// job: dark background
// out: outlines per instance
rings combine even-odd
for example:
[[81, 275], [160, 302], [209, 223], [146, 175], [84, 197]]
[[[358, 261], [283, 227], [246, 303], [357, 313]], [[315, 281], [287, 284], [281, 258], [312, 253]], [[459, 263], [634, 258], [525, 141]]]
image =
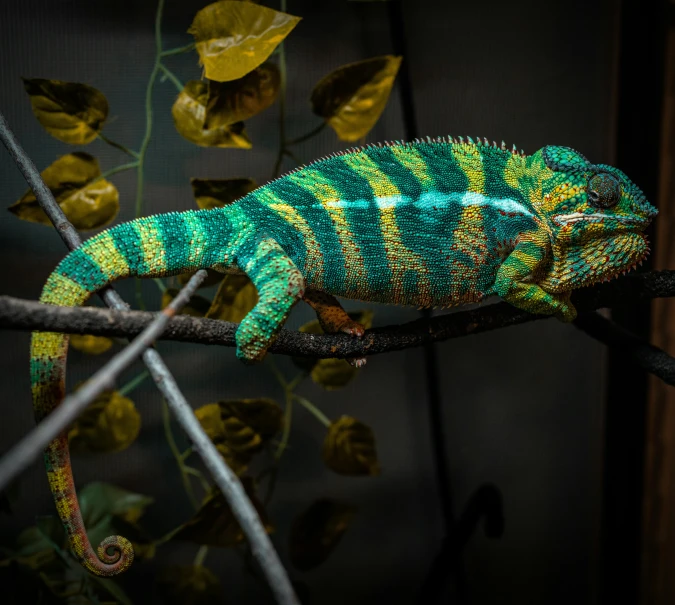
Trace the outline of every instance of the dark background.
[[[467, 544], [458, 575], [446, 569], [436, 602], [596, 604], [602, 591], [603, 465], [607, 355], [603, 347], [572, 327], [548, 320], [445, 343], [437, 347], [445, 445], [456, 514], [482, 484], [494, 484], [503, 496], [505, 532], [497, 541], [477, 531]], [[547, 143], [572, 146], [597, 163], [616, 163], [622, 45], [620, 3], [609, 1], [515, 2], [404, 2], [401, 13], [418, 135], [482, 135], [533, 152]], [[319, 457], [324, 428], [300, 407], [294, 415], [291, 447], [285, 455], [270, 514], [277, 528], [273, 539], [287, 565], [287, 538], [292, 519], [318, 497], [334, 497], [358, 506], [358, 516], [329, 560], [315, 571], [291, 573], [311, 587], [312, 603], [412, 603], [417, 599], [445, 533], [430, 443], [423, 351], [410, 350], [370, 359], [365, 370], [346, 389], [328, 393], [307, 382], [300, 391], [332, 418], [352, 414], [375, 430], [382, 474], [375, 478], [340, 477], [325, 469]], [[59, 0], [0, 2], [0, 109], [40, 170], [72, 148], [46, 135], [33, 115], [19, 76], [83, 82], [99, 88], [108, 98], [112, 113], [104, 132], [116, 141], [137, 149], [144, 130], [143, 98], [154, 52], [154, 2]], [[288, 69], [287, 131], [292, 138], [319, 124], [309, 107], [309, 92], [322, 76], [344, 63], [393, 52], [391, 10], [385, 2], [289, 0], [287, 11], [304, 18], [286, 41]], [[222, 178], [251, 175], [261, 184], [270, 176], [278, 144], [277, 106], [250, 120], [246, 126], [255, 146], [250, 151], [197, 148], [176, 134], [169, 112], [176, 89], [169, 81], [155, 87], [155, 125], [146, 168], [146, 214], [194, 208], [189, 177]], [[157, 503], [146, 512], [145, 525], [158, 537], [190, 515], [190, 508], [163, 433], [159, 395], [149, 380], [131, 395], [144, 418], [141, 437], [123, 453], [75, 460], [77, 484], [102, 479], [154, 497]], [[159, 349], [193, 406], [235, 396], [271, 396], [282, 400], [282, 392], [266, 366], [247, 368], [237, 362], [232, 350], [161, 342]], [[44, 282], [65, 251], [54, 231], [0, 212], [1, 293], [36, 300]], [[33, 426], [28, 371], [29, 333], [0, 332], [1, 423], [0, 450], [6, 449]], [[54, 512], [43, 468], [36, 464], [21, 479], [21, 507], [12, 517], [0, 516], [0, 543], [7, 544], [38, 515]], [[206, 562], [225, 585], [229, 603], [262, 603], [270, 600], [260, 583], [242, 573], [241, 560], [230, 551], [211, 549]], [[165, 563], [190, 563], [197, 547], [171, 543], [160, 548], [154, 561], [138, 566], [122, 582], [135, 603], [150, 602], [155, 571]], [[206, 2], [168, 0], [163, 25], [165, 49], [190, 43], [186, 28]], [[367, 141], [406, 138], [399, 78], [386, 109]], [[21, 196], [26, 187], [14, 165], [0, 154], [0, 180], [5, 208]], [[329, 129], [296, 149], [304, 162], [345, 147]], [[133, 218], [134, 171], [111, 177], [121, 194], [120, 221]], [[108, 356], [92, 358], [73, 351], [69, 362], [69, 385], [89, 376]], [[166, 60], [183, 82], [201, 76], [195, 53]], [[97, 141], [85, 149], [99, 158], [103, 170], [128, 161], [123, 154]], [[375, 324], [402, 322], [418, 317], [415, 310], [375, 306]], [[309, 308], [297, 307], [288, 325], [293, 328], [312, 318]], [[160, 299], [155, 284], [145, 283], [143, 294], [152, 309]], [[659, 88], [646, 68], [640, 90]], [[132, 284], [121, 283], [118, 291], [132, 302]], [[295, 372], [287, 359], [276, 360], [289, 376]], [[121, 384], [141, 370], [140, 364], [126, 374]]]

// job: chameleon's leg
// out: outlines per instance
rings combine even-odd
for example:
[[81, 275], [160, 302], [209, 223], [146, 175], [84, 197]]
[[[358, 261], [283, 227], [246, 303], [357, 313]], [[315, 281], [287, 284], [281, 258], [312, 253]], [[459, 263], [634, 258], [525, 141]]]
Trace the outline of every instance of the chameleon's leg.
[[[302, 299], [309, 304], [315, 311], [319, 322], [325, 333], [334, 334], [342, 332], [356, 337], [361, 338], [365, 331], [365, 327], [361, 324], [350, 318], [337, 299], [331, 295], [318, 290], [307, 289]], [[361, 357], [357, 358], [348, 358], [347, 361], [352, 365], [356, 367], [363, 367], [366, 363], [366, 357]]]
[[568, 322], [573, 321], [576, 317], [576, 310], [570, 302], [570, 292], [552, 294], [542, 289], [536, 282], [537, 272], [546, 260], [548, 251], [548, 238], [539, 234], [529, 234], [522, 238], [511, 253], [504, 261], [498, 271], [493, 289], [495, 293], [514, 306], [532, 313], [554, 315], [563, 321]]
[[285, 321], [293, 305], [303, 296], [305, 287], [304, 279], [300, 271], [274, 239], [264, 238], [245, 245], [236, 254], [237, 266], [247, 274], [257, 289], [259, 299], [257, 304], [244, 318], [236, 332], [237, 356], [243, 361], [249, 363], [260, 361]]

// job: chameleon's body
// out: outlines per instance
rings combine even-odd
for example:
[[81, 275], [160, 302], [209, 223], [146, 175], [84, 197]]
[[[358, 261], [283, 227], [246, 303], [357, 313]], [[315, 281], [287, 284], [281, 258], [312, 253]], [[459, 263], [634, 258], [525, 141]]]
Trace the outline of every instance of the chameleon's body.
[[[576, 314], [568, 299], [571, 290], [618, 274], [639, 262], [649, 251], [642, 232], [657, 212], [622, 172], [607, 166], [595, 166], [569, 148], [547, 147], [530, 156], [483, 142], [444, 139], [434, 141], [371, 146], [328, 157], [270, 182], [235, 203], [219, 209], [165, 214], [121, 224], [91, 238], [61, 262], [46, 284], [40, 301], [65, 306], [78, 306], [107, 283], [132, 275], [152, 277], [182, 273], [201, 268], [247, 273], [259, 291], [259, 302], [241, 323], [237, 333], [237, 355], [244, 361], [260, 360], [295, 302], [302, 298], [314, 307], [325, 330], [362, 336], [363, 328], [349, 319], [333, 296], [422, 307], [445, 307], [498, 295], [519, 308], [571, 321]], [[60, 516], [68, 532], [74, 553], [94, 574], [111, 575], [126, 569], [134, 557], [130, 543], [119, 536], [108, 538], [95, 553], [86, 537], [75, 493], [66, 438], [64, 433], [46, 449], [47, 472]], [[36, 416], [39, 421], [63, 399], [67, 335], [37, 332], [33, 335], [31, 371]]]

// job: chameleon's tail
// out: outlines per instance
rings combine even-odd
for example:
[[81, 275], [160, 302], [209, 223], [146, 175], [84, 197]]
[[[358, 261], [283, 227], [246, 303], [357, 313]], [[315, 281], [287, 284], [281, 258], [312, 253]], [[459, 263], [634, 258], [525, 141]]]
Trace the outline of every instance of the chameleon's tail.
[[[82, 305], [92, 294], [112, 281], [134, 275], [149, 277], [174, 274], [207, 267], [223, 267], [231, 262], [228, 257], [231, 227], [225, 211], [212, 210], [165, 214], [121, 224], [91, 238], [65, 258], [47, 280], [40, 298], [40, 302], [64, 306]], [[109, 576], [122, 572], [132, 564], [134, 555], [131, 543], [123, 537], [111, 536], [103, 541], [95, 552], [87, 537], [76, 494], [70, 460], [67, 432], [64, 431], [47, 446], [45, 453], [47, 474], [58, 512], [66, 530], [72, 550], [84, 567], [95, 574]], [[31, 381], [35, 416], [38, 423], [60, 403], [65, 394], [65, 376], [68, 336], [60, 333], [33, 332], [31, 347]]]

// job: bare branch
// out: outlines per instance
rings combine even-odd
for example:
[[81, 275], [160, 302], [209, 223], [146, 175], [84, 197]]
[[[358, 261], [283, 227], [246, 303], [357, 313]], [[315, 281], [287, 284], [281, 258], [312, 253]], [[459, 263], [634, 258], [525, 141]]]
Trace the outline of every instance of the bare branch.
[[47, 445], [52, 440], [68, 427], [91, 402], [106, 389], [114, 388], [115, 382], [120, 373], [148, 349], [165, 328], [171, 317], [184, 306], [206, 276], [206, 271], [198, 271], [181, 291], [164, 310], [157, 314], [149, 325], [141, 334], [97, 372], [79, 389], [72, 394], [64, 398], [60, 405], [42, 422], [29, 433], [0, 460], [0, 491], [32, 462]]
[[[300, 605], [284, 568], [251, 503], [246, 496], [242, 486], [212, 444], [201, 448], [199, 452], [208, 468], [217, 470], [213, 477], [216, 483], [223, 493], [233, 511], [247, 511], [240, 519], [242, 529], [249, 541], [254, 555], [258, 561], [276, 599], [282, 605]], [[29, 184], [38, 202], [47, 215], [70, 250], [77, 248], [82, 242], [73, 225], [69, 222], [41, 177], [38, 170], [20, 145], [0, 111], [0, 138]], [[169, 405], [176, 415], [178, 421], [192, 438], [202, 441], [207, 437], [180, 391], [174, 378], [155, 349], [147, 349], [143, 354], [143, 359], [156, 384], [163, 393]], [[110, 286], [98, 293], [106, 304], [119, 311], [129, 308], [123, 300]]]

